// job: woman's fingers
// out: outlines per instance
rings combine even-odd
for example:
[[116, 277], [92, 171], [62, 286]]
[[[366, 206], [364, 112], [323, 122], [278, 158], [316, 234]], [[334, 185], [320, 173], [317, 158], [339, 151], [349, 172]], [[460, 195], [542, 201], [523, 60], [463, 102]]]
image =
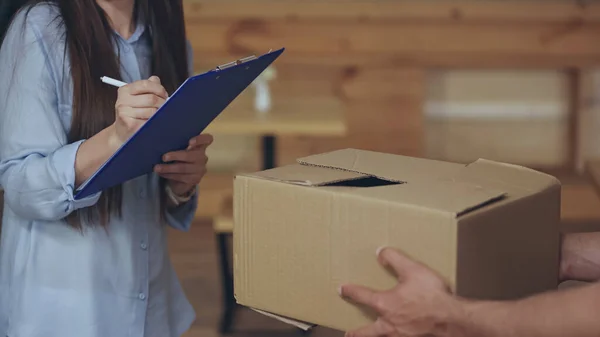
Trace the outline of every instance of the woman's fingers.
[[127, 95], [122, 98], [119, 102], [119, 106], [127, 106], [137, 108], [158, 108], [164, 104], [166, 100], [163, 98], [154, 94], [142, 94], [138, 95]]
[[163, 178], [168, 180], [191, 185], [195, 185], [196, 184], [201, 180], [202, 176], [201, 174], [187, 174], [165, 173], [159, 173], [158, 175]]
[[119, 111], [119, 114], [121, 118], [127, 118], [143, 120], [147, 120], [155, 114], [157, 110], [157, 108], [137, 108], [125, 107]]
[[161, 84], [159, 79], [155, 75], [149, 79], [137, 81], [130, 83], [118, 89], [119, 94], [132, 95], [132, 96], [146, 94], [152, 94], [157, 96], [166, 100], [168, 96], [168, 94], [165, 89]]
[[156, 165], [155, 170], [157, 173], [164, 174], [191, 174], [200, 173], [196, 164], [182, 163], [172, 163], [170, 164], [160, 164]]
[[202, 147], [206, 147], [212, 144], [212, 143], [214, 139], [212, 135], [210, 134], [201, 134], [189, 140], [189, 145], [191, 148]]

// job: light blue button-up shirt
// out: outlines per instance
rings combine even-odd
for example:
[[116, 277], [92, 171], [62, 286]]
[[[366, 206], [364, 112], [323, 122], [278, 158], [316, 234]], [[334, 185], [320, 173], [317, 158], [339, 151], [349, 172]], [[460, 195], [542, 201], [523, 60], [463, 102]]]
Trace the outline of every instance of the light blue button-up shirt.
[[[100, 195], [96, 194], [82, 200], [74, 200], [73, 195], [75, 177], [74, 162], [80, 142], [67, 144], [72, 112], [72, 85], [67, 57], [64, 52], [64, 30], [55, 18], [60, 13], [54, 5], [43, 4], [35, 6], [26, 19], [24, 13], [19, 14], [8, 32], [0, 52], [0, 184], [5, 191], [5, 200], [0, 255], [0, 336], [19, 337], [178, 337], [189, 328], [195, 318], [194, 311], [184, 294], [168, 256], [165, 226], [160, 223], [158, 179], [153, 173], [125, 183], [123, 189], [123, 218], [113, 218], [107, 231], [98, 227], [86, 227], [84, 234], [70, 228], [62, 219], [75, 210], [95, 205]], [[151, 50], [149, 43], [149, 32], [140, 25], [129, 39], [118, 38], [122, 76], [126, 82], [150, 77]], [[194, 199], [167, 214], [168, 225], [181, 230], [188, 230], [198, 202]]]

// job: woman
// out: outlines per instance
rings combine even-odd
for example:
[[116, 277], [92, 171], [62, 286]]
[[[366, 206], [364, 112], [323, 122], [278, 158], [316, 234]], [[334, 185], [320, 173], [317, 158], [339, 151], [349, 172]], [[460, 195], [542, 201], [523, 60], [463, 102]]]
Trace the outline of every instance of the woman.
[[[185, 37], [181, 0], [78, 0], [16, 1], [4, 1], [0, 26], [4, 33], [0, 53], [0, 183], [5, 191], [5, 210], [0, 248], [0, 337], [71, 337], [179, 336], [190, 327], [196, 315], [184, 294], [168, 257], [165, 224], [181, 230], [188, 230], [196, 208], [196, 188], [206, 169], [206, 148], [212, 141], [211, 135], [200, 135], [191, 140], [186, 150], [165, 154], [163, 164], [157, 166], [154, 173], [131, 180], [119, 186], [80, 200], [74, 200], [73, 191], [96, 171], [101, 164], [150, 117], [172, 92], [190, 75], [192, 58]], [[101, 76], [113, 77], [130, 83], [119, 90], [100, 81]]]

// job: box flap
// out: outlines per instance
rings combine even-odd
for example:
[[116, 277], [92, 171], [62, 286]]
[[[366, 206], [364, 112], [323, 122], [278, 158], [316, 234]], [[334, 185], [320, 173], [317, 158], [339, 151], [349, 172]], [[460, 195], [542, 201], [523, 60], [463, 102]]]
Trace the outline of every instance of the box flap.
[[458, 217], [478, 208], [506, 197], [506, 189], [455, 178], [465, 171], [465, 165], [359, 150], [347, 149], [302, 158], [298, 160], [300, 164], [289, 165], [245, 175], [246, 176], [304, 186], [327, 186], [322, 188], [340, 193], [400, 204], [415, 208], [445, 213], [452, 217]]
[[344, 149], [331, 152], [300, 158], [297, 160], [301, 165], [334, 168], [340, 170], [360, 173], [374, 176], [381, 179], [398, 182], [411, 182], [423, 180], [430, 180], [436, 177], [449, 177], [454, 175], [460, 170], [464, 168], [464, 165], [433, 160], [416, 158], [370, 151], [353, 149]]
[[293, 165], [289, 165], [245, 175], [275, 181], [284, 182], [298, 185], [309, 186], [320, 186], [345, 181], [356, 180], [369, 177], [368, 175], [349, 171], [335, 170], [327, 168], [313, 166]]
[[526, 167], [483, 159], [480, 159], [468, 165], [453, 178], [454, 181], [461, 181], [496, 188], [502, 189], [512, 196], [526, 195], [533, 194], [551, 187], [560, 186], [560, 181], [553, 176]]
[[433, 210], [451, 214], [452, 217], [458, 217], [479, 208], [502, 199], [507, 195], [503, 190], [484, 187], [474, 184], [460, 182], [446, 181], [433, 181], [416, 184], [407, 183], [400, 186], [390, 186], [353, 190], [351, 194], [367, 197], [372, 199], [399, 203], [426, 210]]
[[282, 322], [296, 327], [304, 331], [307, 331], [315, 327], [316, 325], [289, 318], [271, 313], [261, 310], [254, 308], [249, 308], [252, 310], [268, 317], [273, 318]]

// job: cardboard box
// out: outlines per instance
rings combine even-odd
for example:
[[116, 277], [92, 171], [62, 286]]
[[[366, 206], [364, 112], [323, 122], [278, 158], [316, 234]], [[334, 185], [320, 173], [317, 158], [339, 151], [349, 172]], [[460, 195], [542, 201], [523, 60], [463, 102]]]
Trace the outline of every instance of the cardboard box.
[[449, 283], [453, 291], [462, 296], [479, 299], [513, 299], [557, 288], [559, 255], [560, 183], [554, 177], [522, 167], [480, 159], [467, 165], [350, 149], [346, 149], [300, 159], [297, 164], [251, 174], [237, 175], [234, 184], [234, 270], [235, 296], [238, 303], [264, 312], [345, 331], [365, 325], [374, 320], [371, 313], [340, 298], [337, 292], [339, 285], [346, 282], [361, 284], [377, 289], [387, 289], [396, 285], [396, 278], [377, 263], [375, 253], [380, 246], [396, 247], [440, 273]]

